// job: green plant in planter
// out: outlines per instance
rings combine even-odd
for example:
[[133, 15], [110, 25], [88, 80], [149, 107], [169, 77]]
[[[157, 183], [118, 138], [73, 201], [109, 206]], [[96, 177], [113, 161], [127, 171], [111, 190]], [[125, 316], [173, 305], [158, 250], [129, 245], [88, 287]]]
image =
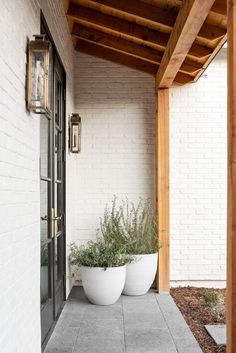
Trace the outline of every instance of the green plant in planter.
[[101, 267], [105, 269], [109, 267], [115, 267], [122, 266], [128, 263], [132, 263], [133, 257], [127, 254], [124, 248], [120, 243], [116, 243], [111, 239], [110, 243], [99, 237], [98, 237], [96, 241], [90, 241], [85, 245], [78, 247], [76, 244], [72, 243], [70, 247], [71, 252], [70, 255], [70, 260], [71, 264], [78, 266], [97, 267]]
[[140, 199], [140, 200], [137, 206], [127, 200], [123, 203], [122, 212], [122, 222], [124, 231], [123, 236], [127, 244], [127, 253], [132, 254], [147, 254], [156, 253], [160, 247], [158, 242], [157, 229], [157, 218], [149, 199]]
[[115, 196], [112, 202], [112, 208], [106, 207], [103, 220], [101, 220], [101, 232], [106, 242], [114, 241], [124, 247], [127, 254], [147, 254], [156, 253], [160, 247], [157, 234], [157, 218], [149, 199], [140, 199], [137, 206], [127, 199], [121, 202], [120, 206], [117, 206], [117, 198]]

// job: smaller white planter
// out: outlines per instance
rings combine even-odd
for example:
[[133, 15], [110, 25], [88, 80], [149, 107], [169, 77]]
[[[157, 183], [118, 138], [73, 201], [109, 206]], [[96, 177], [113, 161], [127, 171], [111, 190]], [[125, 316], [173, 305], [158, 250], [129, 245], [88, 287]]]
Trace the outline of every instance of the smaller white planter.
[[134, 255], [136, 261], [127, 265], [126, 276], [125, 286], [124, 287], [123, 294], [137, 296], [146, 294], [150, 288], [155, 278], [156, 273], [157, 269], [158, 257], [158, 253], [153, 253], [155, 254], [150, 254]]
[[115, 303], [119, 298], [121, 294], [124, 287], [126, 275], [126, 264], [125, 266], [115, 267], [111, 267], [104, 270], [104, 268], [96, 267], [92, 268], [83, 266], [82, 269], [82, 282], [84, 290], [90, 302], [97, 305], [110, 305]]

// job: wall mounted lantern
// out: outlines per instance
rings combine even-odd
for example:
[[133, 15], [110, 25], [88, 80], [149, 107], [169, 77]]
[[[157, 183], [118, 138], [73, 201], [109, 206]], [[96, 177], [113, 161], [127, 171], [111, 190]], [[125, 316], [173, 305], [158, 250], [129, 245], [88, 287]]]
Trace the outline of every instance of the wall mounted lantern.
[[34, 35], [35, 39], [30, 41], [28, 49], [28, 72], [27, 99], [28, 109], [36, 113], [43, 114], [51, 112], [51, 102], [52, 68], [52, 47], [51, 42], [47, 40], [45, 35]]
[[79, 153], [81, 150], [81, 117], [78, 115], [80, 114], [73, 114], [70, 116], [69, 125], [69, 147], [71, 152], [74, 153]]

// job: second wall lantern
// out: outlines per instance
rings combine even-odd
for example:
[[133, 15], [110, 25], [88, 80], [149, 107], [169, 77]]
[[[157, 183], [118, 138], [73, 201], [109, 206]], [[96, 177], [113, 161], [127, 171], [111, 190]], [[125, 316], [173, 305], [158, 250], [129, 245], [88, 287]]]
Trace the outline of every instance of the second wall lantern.
[[28, 109], [36, 113], [43, 114], [51, 112], [51, 99], [52, 77], [52, 47], [51, 42], [47, 40], [45, 35], [34, 35], [35, 39], [30, 41], [28, 49], [28, 75], [27, 79], [28, 83], [27, 88], [28, 90], [27, 95], [27, 99]]
[[75, 113], [70, 116], [69, 125], [69, 147], [71, 152], [74, 153], [79, 153], [81, 150], [81, 118], [78, 113], [77, 115]]

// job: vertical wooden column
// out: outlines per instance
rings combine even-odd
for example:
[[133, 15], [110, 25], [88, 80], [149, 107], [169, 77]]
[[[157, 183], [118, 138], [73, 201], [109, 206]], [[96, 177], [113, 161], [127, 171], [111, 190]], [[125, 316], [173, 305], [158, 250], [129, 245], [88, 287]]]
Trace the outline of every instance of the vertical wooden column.
[[228, 213], [227, 217], [228, 225], [227, 248], [227, 353], [236, 353], [236, 0], [228, 0], [228, 81]]
[[169, 250], [169, 89], [157, 89], [156, 94], [156, 197], [157, 203], [158, 225], [159, 240], [162, 246], [159, 252], [159, 260], [157, 278], [156, 280], [158, 292], [169, 292], [170, 285], [169, 284], [170, 261]]

